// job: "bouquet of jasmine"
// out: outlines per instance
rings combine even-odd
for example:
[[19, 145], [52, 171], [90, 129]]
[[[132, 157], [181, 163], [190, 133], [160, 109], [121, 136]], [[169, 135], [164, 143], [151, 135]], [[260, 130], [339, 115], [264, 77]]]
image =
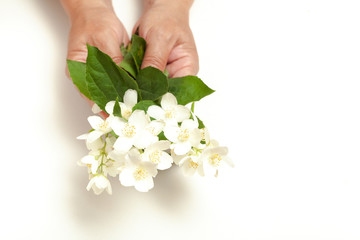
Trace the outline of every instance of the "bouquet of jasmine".
[[189, 76], [178, 78], [168, 78], [167, 74], [155, 68], [151, 67], [140, 69], [144, 55], [146, 44], [144, 39], [135, 34], [127, 47], [121, 46], [122, 54], [124, 58], [120, 65], [116, 65], [109, 56], [92, 46], [88, 46], [88, 55], [86, 63], [68, 60], [68, 67], [72, 80], [82, 94], [95, 103], [94, 113], [105, 112], [108, 116], [105, 120], [97, 115], [91, 116], [87, 119], [93, 129], [77, 138], [86, 140], [87, 147], [90, 152], [79, 161], [79, 165], [87, 167], [90, 180], [86, 190], [93, 189], [96, 195], [102, 193], [105, 189], [111, 195], [112, 190], [108, 176], [116, 177], [118, 174], [120, 182], [123, 186], [134, 186], [138, 191], [146, 192], [154, 186], [153, 178], [157, 175], [158, 170], [165, 170], [171, 167], [173, 163], [181, 167], [185, 175], [212, 175], [217, 176], [219, 167], [225, 164], [234, 165], [227, 156], [228, 151], [226, 147], [222, 147], [214, 140], [210, 140], [209, 133], [203, 123], [194, 113], [194, 103], [214, 92], [196, 76]]

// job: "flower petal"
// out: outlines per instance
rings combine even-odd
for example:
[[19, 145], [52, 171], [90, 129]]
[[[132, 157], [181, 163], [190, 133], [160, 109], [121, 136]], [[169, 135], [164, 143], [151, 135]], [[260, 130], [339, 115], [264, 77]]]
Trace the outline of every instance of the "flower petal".
[[105, 111], [110, 115], [113, 114], [113, 110], [115, 105], [115, 101], [111, 101], [107, 103], [105, 107]]
[[127, 187], [130, 186], [134, 186], [136, 181], [135, 180], [133, 176], [133, 169], [125, 168], [119, 175], [119, 179], [122, 185]]
[[228, 153], [228, 148], [226, 147], [211, 147], [207, 149], [204, 152], [204, 154], [210, 155], [213, 154], [218, 154], [222, 156], [226, 156]]
[[147, 130], [152, 134], [156, 136], [160, 134], [163, 130], [165, 125], [163, 121], [155, 120], [153, 121], [152, 121], [146, 126], [146, 130]]
[[82, 158], [81, 158], [80, 162], [86, 164], [91, 164], [96, 161], [95, 158], [96, 157], [91, 155], [87, 155], [85, 156]]
[[175, 118], [177, 122], [181, 122], [186, 119], [189, 119], [190, 117], [190, 113], [189, 109], [184, 106], [180, 105], [178, 105], [177, 107], [176, 105], [175, 112]]
[[95, 103], [94, 103], [92, 107], [92, 112], [95, 114], [97, 114], [101, 112], [101, 110], [99, 106]]
[[134, 146], [139, 149], [143, 149], [148, 147], [149, 145], [154, 143], [158, 141], [158, 137], [156, 136], [155, 136], [149, 132], [144, 130], [142, 133], [136, 135], [135, 139], [134, 140]]
[[136, 131], [139, 132], [143, 130], [148, 123], [149, 123], [144, 111], [142, 110], [135, 110], [129, 118], [128, 122], [130, 123], [128, 124], [134, 125], [136, 127]]
[[210, 176], [208, 175], [212, 176], [216, 176], [217, 170], [218, 169], [209, 164], [204, 164], [203, 166], [205, 175]]
[[143, 180], [136, 182], [135, 187], [135, 189], [141, 192], [147, 192], [154, 187], [154, 183], [152, 178], [150, 177], [148, 178], [147, 178]]
[[190, 151], [191, 150], [191, 146], [190, 142], [181, 142], [183, 143], [178, 143], [174, 144], [174, 151], [176, 155], [184, 155]]
[[137, 102], [137, 91], [132, 89], [128, 89], [125, 93], [123, 98], [124, 102], [127, 107], [132, 109], [134, 107]]
[[110, 124], [111, 127], [117, 135], [121, 136], [122, 135], [122, 131], [125, 125], [126, 121], [118, 117], [114, 117]]
[[162, 151], [166, 150], [170, 148], [170, 143], [171, 145], [170, 141], [166, 140], [161, 140], [151, 145], [152, 148], [157, 149]]
[[181, 125], [181, 129], [186, 129], [190, 130], [195, 129], [198, 127], [195, 121], [191, 119], [186, 119], [182, 121]]
[[162, 152], [160, 161], [157, 167], [157, 169], [162, 170], [164, 170], [170, 168], [172, 166], [173, 160], [171, 156], [167, 153], [166, 152]]
[[198, 128], [194, 129], [190, 132], [190, 136], [189, 141], [190, 142], [192, 146], [197, 147], [198, 147], [202, 138], [201, 136], [201, 132], [200, 129], [196, 129]]
[[122, 152], [120, 152], [114, 149], [115, 150], [110, 151], [108, 155], [108, 158], [119, 162], [124, 162], [125, 160], [126, 153]]
[[88, 117], [88, 120], [92, 128], [95, 129], [95, 130], [100, 128], [99, 126], [104, 123], [104, 121], [101, 117], [97, 116], [92, 116]]
[[155, 177], [157, 174], [157, 165], [151, 162], [146, 162], [144, 161], [140, 163], [140, 166], [147, 170], [150, 176]]
[[95, 161], [95, 158], [91, 165], [91, 172], [92, 174], [96, 174], [99, 164], [98, 161]]
[[91, 132], [90, 132], [87, 139], [88, 143], [92, 144], [90, 143], [92, 143], [101, 137], [104, 133], [101, 131], [95, 130]]
[[106, 189], [106, 190], [108, 194], [112, 195], [112, 188], [110, 182], [109, 183]]
[[161, 107], [154, 105], [153, 105], [148, 108], [147, 112], [149, 116], [154, 118], [158, 120], [161, 120], [165, 118], [165, 112]]
[[235, 166], [234, 162], [228, 157], [224, 157], [223, 160], [225, 162], [231, 167], [234, 168]]
[[131, 138], [123, 137], [119, 137], [114, 144], [114, 149], [122, 153], [122, 152], [126, 152], [130, 150], [133, 144], [133, 139]]
[[180, 130], [180, 128], [176, 126], [168, 125], [170, 126], [165, 126], [164, 130], [164, 134], [166, 138], [172, 142], [176, 142], [175, 143], [179, 141], [178, 138]]
[[95, 177], [94, 177], [92, 178], [91, 178], [86, 188], [88, 192], [92, 187], [92, 186], [95, 182]]
[[164, 108], [172, 107], [177, 105], [178, 104], [177, 101], [176, 97], [171, 93], [167, 92], [169, 93], [167, 93], [162, 96], [161, 103], [161, 107]]
[[102, 175], [99, 175], [94, 178], [96, 178], [95, 183], [98, 188], [105, 189], [109, 183], [109, 181], [106, 177]]
[[94, 192], [96, 195], [100, 195], [104, 190], [104, 188], [99, 188], [95, 185], [93, 185], [92, 188]]
[[78, 140], [87, 140], [88, 136], [89, 133], [84, 133], [86, 134], [83, 134], [77, 137]]
[[187, 161], [186, 160], [182, 166], [183, 174], [186, 176], [193, 176], [195, 173], [197, 169], [197, 168], [192, 167], [191, 168], [190, 157]]

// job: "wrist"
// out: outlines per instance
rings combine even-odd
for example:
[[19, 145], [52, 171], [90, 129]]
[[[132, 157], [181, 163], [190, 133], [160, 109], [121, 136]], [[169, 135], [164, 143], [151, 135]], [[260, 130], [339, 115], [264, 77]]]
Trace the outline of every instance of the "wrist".
[[144, 10], [147, 10], [151, 8], [162, 7], [168, 9], [175, 9], [179, 11], [188, 12], [189, 12], [194, 0], [144, 0]]
[[92, 12], [95, 10], [99, 9], [104, 10], [109, 10], [113, 11], [112, 2], [111, 0], [61, 0], [61, 2], [65, 10], [71, 21], [73, 21], [75, 18], [80, 17], [86, 15], [89, 11]]

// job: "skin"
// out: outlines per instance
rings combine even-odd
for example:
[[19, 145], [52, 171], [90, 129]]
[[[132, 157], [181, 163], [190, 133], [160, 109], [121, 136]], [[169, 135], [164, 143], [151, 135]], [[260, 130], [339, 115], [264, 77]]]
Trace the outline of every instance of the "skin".
[[[199, 68], [199, 62], [195, 42], [189, 24], [189, 13], [193, 0], [144, 0], [144, 9], [142, 15], [135, 25], [133, 32], [139, 27], [139, 35], [145, 39], [147, 43], [147, 47], [143, 61], [142, 68], [150, 66], [155, 67], [163, 71], [166, 68], [169, 73], [169, 77], [180, 77], [188, 75], [197, 75]], [[129, 36], [120, 20], [116, 15], [112, 6], [112, 0], [61, 0], [63, 6], [71, 21], [71, 28], [69, 34], [68, 49], [67, 58], [72, 60], [86, 62], [87, 52], [86, 43], [97, 47], [102, 51], [109, 55], [116, 63], [120, 63], [123, 59], [120, 51], [120, 47], [123, 42], [126, 46], [129, 41]], [[106, 118], [106, 114], [102, 112], [100, 115]], [[87, 99], [92, 106], [94, 104]], [[70, 78], [67, 70], [67, 76]]]
[[181, 0], [146, 0], [144, 6], [144, 10], [141, 17], [135, 25], [134, 30], [139, 26], [139, 35], [143, 37], [148, 43], [143, 62], [142, 67], [152, 66], [162, 70], [167, 69], [170, 77], [180, 77], [188, 75], [196, 75], [199, 69], [198, 56], [194, 39], [189, 24], [189, 11], [193, 1]]

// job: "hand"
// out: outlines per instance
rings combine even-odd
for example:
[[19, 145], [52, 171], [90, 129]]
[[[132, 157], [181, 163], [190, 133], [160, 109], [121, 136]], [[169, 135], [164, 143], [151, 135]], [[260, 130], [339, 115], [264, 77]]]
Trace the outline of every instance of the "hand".
[[[67, 59], [83, 62], [86, 62], [87, 54], [87, 44], [97, 47], [102, 51], [109, 55], [116, 63], [121, 63], [122, 57], [120, 47], [123, 42], [126, 46], [129, 41], [128, 35], [123, 25], [116, 15], [112, 7], [111, 1], [107, 0], [62, 0], [63, 5], [69, 16], [71, 21], [71, 27], [69, 37]], [[84, 97], [89, 103], [91, 106], [95, 103]], [[105, 118], [107, 116], [103, 111], [99, 114]], [[68, 70], [66, 70], [66, 74], [70, 78]]]
[[[129, 41], [128, 35], [123, 25], [116, 15], [112, 7], [111, 1], [99, 0], [89, 0], [85, 1], [77, 1], [81, 3], [74, 6], [67, 11], [70, 17], [71, 23], [71, 27], [69, 35], [68, 50], [68, 59], [85, 62], [87, 54], [87, 49], [86, 44], [87, 44], [97, 47], [102, 51], [109, 55], [117, 63], [121, 63], [122, 57], [120, 50], [120, 47], [123, 42], [126, 46]], [[69, 0], [63, 0], [63, 3], [67, 1]]]
[[147, 43], [147, 47], [142, 65], [142, 68], [152, 66], [163, 71], [166, 68], [169, 73], [169, 77], [180, 77], [188, 75], [197, 75], [199, 68], [199, 62], [195, 42], [189, 24], [189, 11], [192, 1], [184, 0], [180, 1], [176, 0], [171, 1], [167, 0], [145, 0], [144, 12], [135, 26], [134, 31], [139, 27], [139, 35], [145, 39]]

